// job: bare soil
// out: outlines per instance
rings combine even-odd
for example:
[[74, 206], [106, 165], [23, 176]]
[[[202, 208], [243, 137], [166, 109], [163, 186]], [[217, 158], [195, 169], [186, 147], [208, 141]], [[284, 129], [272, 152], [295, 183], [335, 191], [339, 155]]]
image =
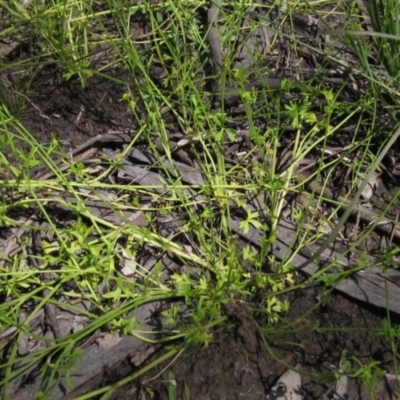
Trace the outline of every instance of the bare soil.
[[[385, 312], [355, 302], [338, 293], [333, 293], [311, 313], [305, 316], [311, 308], [316, 306], [320, 289], [315, 287], [298, 292], [292, 299], [288, 321], [295, 321], [292, 329], [282, 333], [277, 326], [268, 326], [249, 310], [248, 306], [236, 304], [227, 306], [225, 312], [229, 317], [227, 325], [216, 330], [207, 346], [189, 348], [175, 361], [171, 364], [166, 363], [140, 380], [119, 389], [114, 394], [113, 399], [139, 399], [143, 398], [168, 399], [168, 386], [172, 375], [176, 382], [178, 399], [192, 398], [203, 400], [227, 400], [231, 399], [256, 400], [266, 399], [268, 392], [285, 369], [280, 363], [285, 363], [315, 376], [302, 375], [302, 394], [305, 399], [321, 399], [330, 394], [336, 383], [331, 371], [338, 369], [342, 351], [347, 348], [348, 356], [356, 356], [363, 364], [373, 360], [381, 362], [381, 366], [390, 371], [393, 364], [393, 356], [388, 342], [371, 331], [381, 327]], [[382, 377], [373, 391], [376, 399], [396, 399], [394, 382]], [[365, 386], [359, 379], [349, 379], [348, 399], [367, 399], [371, 398]], [[251, 318], [257, 319], [268, 345], [268, 349], [264, 344]], [[399, 318], [393, 315], [393, 322], [398, 323]], [[339, 331], [346, 328], [346, 332]]]
[[48, 143], [53, 137], [57, 139], [64, 145], [66, 149], [75, 147], [83, 143], [93, 136], [106, 133], [115, 129], [132, 130], [137, 129], [137, 123], [133, 120], [132, 113], [125, 102], [121, 100], [129, 85], [129, 74], [123, 71], [114, 71], [113, 77], [121, 81], [121, 84], [117, 84], [103, 78], [92, 78], [87, 88], [82, 88], [77, 80], [66, 81], [62, 80], [57, 83], [58, 79], [45, 76], [46, 84], [39, 84], [33, 87], [33, 95], [30, 99], [33, 104], [27, 104], [27, 110], [22, 111], [21, 120], [27, 128], [36, 138], [41, 143]]

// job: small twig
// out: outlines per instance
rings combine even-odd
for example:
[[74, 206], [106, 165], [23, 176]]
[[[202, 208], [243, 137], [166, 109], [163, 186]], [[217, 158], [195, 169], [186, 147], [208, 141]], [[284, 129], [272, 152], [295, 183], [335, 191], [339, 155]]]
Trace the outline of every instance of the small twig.
[[42, 113], [41, 109], [36, 105], [24, 94], [14, 89], [15, 93], [16, 93], [26, 99], [32, 107], [33, 107], [38, 111], [41, 118], [49, 120], [51, 124], [53, 124], [52, 120], [46, 115]]
[[[91, 138], [83, 144], [82, 144], [67, 154], [73, 161], [81, 161], [87, 158], [92, 155], [101, 144], [112, 143], [112, 144], [121, 143], [129, 143], [133, 139], [129, 135], [119, 132], [115, 132], [102, 135], [98, 135]], [[32, 179], [39, 180], [45, 180], [50, 178], [54, 176], [54, 172], [45, 166], [41, 166], [38, 168], [32, 169], [31, 174]], [[61, 158], [55, 161], [55, 165], [58, 167], [60, 172], [62, 172], [69, 168], [68, 164], [62, 164], [64, 158]]]
[[[226, 100], [235, 99], [240, 95], [240, 90], [229, 88], [225, 93], [223, 83], [224, 78], [223, 73], [224, 58], [222, 46], [220, 38], [220, 33], [217, 26], [221, 4], [221, 0], [215, 0], [209, 9], [207, 15], [207, 21], [209, 25], [207, 39], [209, 43], [214, 74], [216, 81], [214, 90], [217, 100], [221, 101], [225, 95]], [[281, 79], [277, 78], [268, 78], [266, 86], [270, 89], [281, 89]], [[254, 88], [263, 86], [262, 82], [258, 81], [253, 81], [244, 85], [246, 90], [250, 90]]]

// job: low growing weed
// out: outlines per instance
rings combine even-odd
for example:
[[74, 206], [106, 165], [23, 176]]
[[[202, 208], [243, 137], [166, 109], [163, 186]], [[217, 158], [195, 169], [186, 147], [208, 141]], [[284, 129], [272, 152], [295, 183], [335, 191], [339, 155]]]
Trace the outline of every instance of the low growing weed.
[[[81, 397], [110, 396], [115, 389], [177, 355], [190, 344], [209, 344], [213, 339], [213, 328], [225, 322], [224, 306], [230, 302], [254, 303], [267, 327], [258, 327], [265, 342], [267, 333], [296, 329], [286, 318], [291, 308], [287, 294], [316, 283], [324, 283], [328, 294], [343, 279], [361, 268], [343, 271], [333, 262], [300, 283], [294, 270], [299, 267], [296, 257], [306, 248], [323, 243], [300, 267], [319, 262], [323, 251], [336, 239], [373, 173], [400, 132], [391, 130], [392, 137], [375, 144], [374, 134], [380, 127], [378, 91], [367, 93], [354, 101], [346, 95], [347, 82], [336, 91], [314, 78], [300, 84], [289, 77], [278, 91], [246, 87], [247, 76], [242, 70], [225, 68], [237, 61], [239, 32], [256, 29], [257, 20], [249, 4], [223, 5], [218, 28], [227, 34], [222, 39], [227, 61], [220, 78], [209, 73], [207, 30], [203, 20], [208, 5], [197, 1], [131, 4], [110, 0], [104, 4], [84, 1], [17, 2], [0, 2], [11, 21], [0, 37], [33, 38], [40, 48], [40, 54], [22, 57], [1, 65], [0, 72], [19, 71], [29, 74], [29, 67], [41, 64], [35, 74], [56, 63], [65, 79], [78, 79], [82, 87], [90, 86], [90, 77], [97, 75], [121, 85], [111, 72], [119, 67], [130, 73], [122, 98], [137, 129], [105, 150], [94, 147], [74, 157], [65, 153], [54, 136], [47, 147], [38, 143], [14, 114], [21, 106], [11, 92], [0, 107], [0, 223], [8, 236], [0, 271], [2, 303], [0, 307], [1, 332], [12, 332], [1, 339], [3, 357], [0, 385], [7, 387], [17, 377], [35, 370], [43, 377], [41, 392], [43, 399], [59, 373], [64, 372], [70, 389], [73, 385], [69, 372], [81, 354], [80, 343], [98, 331], [108, 331], [135, 336], [147, 342], [172, 344], [163, 356], [118, 382]], [[45, 313], [47, 305], [70, 309], [86, 319], [83, 325], [63, 336], [44, 339], [40, 327], [29, 325], [36, 314]], [[132, 313], [144, 305], [155, 301], [162, 303], [163, 330], [158, 335], [150, 336]], [[241, 107], [213, 106], [213, 82], [236, 81]], [[388, 49], [397, 49], [393, 38], [386, 44], [382, 35], [375, 35], [372, 44], [389, 75], [396, 80], [395, 59], [388, 60]], [[373, 360], [365, 366], [356, 358], [351, 359], [359, 368], [352, 376], [360, 378], [370, 390], [383, 371]], [[358, 57], [364, 71], [356, 71], [378, 82], [379, 76], [362, 59], [369, 47], [351, 35], [346, 42]], [[279, 246], [279, 225], [284, 217], [296, 225], [290, 247], [278, 257], [273, 251]], [[20, 345], [29, 335], [42, 345], [28, 354], [21, 354]], [[369, 3], [369, 12], [386, 16], [393, 4]], [[255, 76], [267, 75], [261, 61], [270, 50], [254, 61]], [[392, 327], [384, 326], [394, 354], [398, 344]], [[395, 27], [372, 18], [375, 27], [393, 35]], [[291, 5], [290, 13], [315, 8], [306, 1]], [[293, 37], [292, 53], [301, 52], [302, 41]], [[133, 160], [134, 150], [144, 150], [147, 157]], [[139, 32], [137, 20], [143, 20], [147, 28]], [[169, 397], [177, 397], [174, 385], [170, 386]], [[327, 60], [344, 63], [328, 53]], [[339, 269], [335, 275], [327, 274], [334, 266]], [[310, 323], [306, 329], [322, 329]], [[396, 115], [389, 109], [389, 121]], [[166, 122], [167, 113], [174, 123]]]

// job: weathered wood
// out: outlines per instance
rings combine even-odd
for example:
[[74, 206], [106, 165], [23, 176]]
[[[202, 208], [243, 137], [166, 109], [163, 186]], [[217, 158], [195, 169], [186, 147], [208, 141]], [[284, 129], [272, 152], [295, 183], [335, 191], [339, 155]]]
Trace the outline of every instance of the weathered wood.
[[[351, 258], [343, 255], [347, 249], [340, 246], [334, 242], [329, 248], [325, 250], [321, 258], [320, 265], [313, 263], [300, 270], [310, 276], [327, 266], [332, 265], [325, 273], [333, 278], [337, 276], [338, 270], [334, 268], [335, 264], [347, 271], [356, 266], [357, 259], [362, 257], [368, 267], [343, 279], [339, 279], [334, 288], [339, 291], [349, 296], [375, 306], [384, 308], [388, 307], [392, 311], [400, 314], [400, 271], [391, 268], [384, 272], [384, 267], [379, 266], [379, 260], [353, 249]], [[309, 248], [296, 248], [295, 243], [297, 227], [291, 222], [281, 219], [278, 224], [277, 233], [277, 241], [273, 244], [271, 252], [279, 261], [286, 260], [291, 256], [291, 261], [295, 268], [301, 266], [310, 256], [312, 252], [317, 250], [320, 244], [315, 244]], [[263, 236], [263, 232], [251, 226], [247, 235], [239, 228], [240, 220], [232, 220], [232, 228], [244, 238], [253, 244], [259, 246], [260, 240]]]
[[[96, 342], [83, 351], [81, 358], [74, 365], [70, 372], [69, 378], [73, 385], [73, 389], [68, 389], [67, 380], [65, 374], [54, 385], [47, 394], [47, 400], [71, 400], [91, 391], [99, 385], [107, 374], [116, 371], [116, 367], [123, 361], [133, 357], [138, 366], [157, 350], [157, 345], [152, 346], [141, 340], [132, 336], [127, 337], [122, 337], [120, 341], [108, 349], [101, 349]], [[149, 303], [137, 308], [134, 317], [141, 323], [143, 330], [150, 331], [155, 328], [150, 324], [156, 307], [154, 303]], [[33, 383], [28, 385], [12, 396], [13, 400], [19, 400], [36, 399], [43, 379], [39, 376]]]

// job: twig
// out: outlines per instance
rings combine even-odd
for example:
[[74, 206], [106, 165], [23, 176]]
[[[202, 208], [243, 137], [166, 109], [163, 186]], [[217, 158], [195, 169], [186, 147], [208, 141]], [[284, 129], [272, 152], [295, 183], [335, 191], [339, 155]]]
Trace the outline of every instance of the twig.
[[51, 124], [53, 124], [52, 120], [46, 115], [42, 113], [41, 109], [36, 105], [24, 94], [14, 89], [15, 93], [16, 93], [26, 99], [32, 107], [33, 107], [38, 111], [41, 118], [49, 120]]

